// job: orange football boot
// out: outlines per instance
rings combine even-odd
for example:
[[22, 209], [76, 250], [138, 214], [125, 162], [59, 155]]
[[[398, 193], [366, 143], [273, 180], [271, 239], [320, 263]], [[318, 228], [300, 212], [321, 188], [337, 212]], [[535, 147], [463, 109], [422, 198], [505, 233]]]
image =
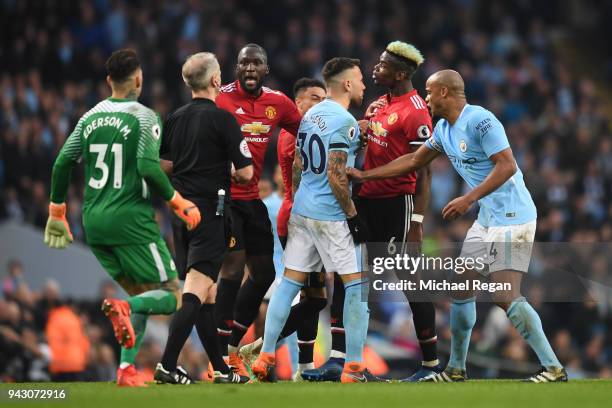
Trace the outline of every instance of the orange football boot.
[[115, 299], [105, 299], [102, 304], [101, 308], [106, 317], [111, 321], [114, 331], [115, 336], [120, 345], [128, 349], [134, 347], [136, 338], [135, 333], [130, 318], [131, 312], [129, 303], [126, 301]]
[[134, 387], [148, 387], [144, 380], [141, 376], [137, 371], [134, 365], [130, 364], [130, 365], [123, 369], [119, 368], [117, 370], [117, 386]]
[[343, 371], [341, 375], [341, 383], [364, 383], [368, 381], [365, 375], [365, 371], [366, 367], [364, 363], [356, 362], [346, 362]]
[[271, 371], [275, 365], [275, 355], [276, 354], [261, 352], [251, 367], [254, 375], [262, 382], [269, 381], [269, 376]]
[[229, 359], [228, 364], [232, 370], [241, 376], [250, 377], [249, 373], [240, 357], [237, 352], [233, 353], [229, 353]]

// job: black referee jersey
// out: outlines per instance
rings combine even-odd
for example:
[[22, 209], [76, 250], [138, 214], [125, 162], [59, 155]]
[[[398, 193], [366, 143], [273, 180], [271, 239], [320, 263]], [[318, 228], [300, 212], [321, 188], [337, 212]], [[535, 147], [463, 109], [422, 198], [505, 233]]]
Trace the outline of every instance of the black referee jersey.
[[237, 121], [230, 113], [218, 108], [212, 100], [205, 98], [194, 98], [191, 102], [171, 113], [164, 124], [162, 142], [160, 148], [160, 158], [174, 162], [171, 180], [174, 187], [186, 198], [191, 200], [216, 199], [220, 188], [225, 190], [227, 199], [230, 193], [230, 167], [232, 162], [237, 170], [252, 164], [251, 156]]
[[231, 162], [239, 169], [252, 164], [251, 156], [236, 119], [229, 113], [218, 108], [211, 99], [194, 98], [191, 102], [170, 114], [165, 123], [160, 151], [160, 158], [173, 161], [172, 184], [184, 197], [194, 202], [200, 210], [202, 217], [200, 224], [192, 231], [188, 231], [183, 221], [173, 216], [173, 232], [175, 247], [175, 258], [180, 278], [185, 279], [187, 272], [192, 269], [204, 274], [216, 281], [224, 256], [227, 250], [231, 231], [230, 211], [218, 212], [218, 189], [225, 189], [224, 209], [229, 200], [230, 190]]

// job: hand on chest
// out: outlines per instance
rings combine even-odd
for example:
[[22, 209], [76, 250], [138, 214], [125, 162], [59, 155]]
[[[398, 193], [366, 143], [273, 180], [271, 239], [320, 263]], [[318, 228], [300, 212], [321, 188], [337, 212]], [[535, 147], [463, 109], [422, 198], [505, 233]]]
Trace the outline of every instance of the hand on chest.
[[368, 124], [368, 137], [373, 136], [377, 138], [404, 137], [404, 131], [402, 127], [402, 119], [397, 111], [386, 107], [377, 111], [376, 115], [371, 118]]

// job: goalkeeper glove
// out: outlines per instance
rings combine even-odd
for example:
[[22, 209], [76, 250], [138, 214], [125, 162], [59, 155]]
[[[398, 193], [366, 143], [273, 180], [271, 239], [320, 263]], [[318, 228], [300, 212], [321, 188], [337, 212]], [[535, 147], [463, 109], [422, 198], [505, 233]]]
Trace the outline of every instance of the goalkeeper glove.
[[368, 229], [366, 225], [358, 214], [347, 219], [348, 226], [351, 234], [355, 243], [356, 244], [360, 244], [368, 241], [369, 237], [369, 233]]
[[46, 226], [44, 236], [44, 242], [51, 248], [63, 249], [67, 247], [69, 243], [73, 241], [73, 236], [70, 230], [66, 217], [66, 203], [59, 204], [51, 203], [49, 205], [49, 217]]
[[175, 193], [172, 199], [168, 201], [168, 204], [175, 214], [185, 222], [189, 231], [195, 229], [201, 220], [201, 215], [199, 210], [196, 205], [192, 202], [183, 198], [179, 192], [175, 190]]

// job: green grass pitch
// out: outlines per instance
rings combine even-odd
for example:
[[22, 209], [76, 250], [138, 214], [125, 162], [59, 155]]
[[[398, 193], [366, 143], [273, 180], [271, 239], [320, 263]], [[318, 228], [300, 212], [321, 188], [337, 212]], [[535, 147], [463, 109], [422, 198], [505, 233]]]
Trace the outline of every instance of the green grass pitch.
[[[111, 383], [82, 383], [0, 384], [0, 406], [28, 407], [133, 408], [192, 408], [227, 407], [248, 408], [263, 407], [267, 408], [370, 407], [384, 408], [389, 407], [470, 407], [501, 407], [524, 408], [534, 407], [577, 408], [609, 406], [612, 396], [612, 380], [591, 380], [571, 381], [566, 384], [528, 384], [512, 381], [481, 381], [474, 380], [461, 384], [404, 384], [400, 383], [382, 384], [378, 383], [345, 385], [330, 383], [291, 383], [231, 385], [198, 384], [189, 386], [151, 385], [147, 388], [119, 388]], [[67, 399], [62, 401], [28, 401], [14, 402], [8, 399], [8, 389], [35, 389], [64, 388], [67, 392]]]

